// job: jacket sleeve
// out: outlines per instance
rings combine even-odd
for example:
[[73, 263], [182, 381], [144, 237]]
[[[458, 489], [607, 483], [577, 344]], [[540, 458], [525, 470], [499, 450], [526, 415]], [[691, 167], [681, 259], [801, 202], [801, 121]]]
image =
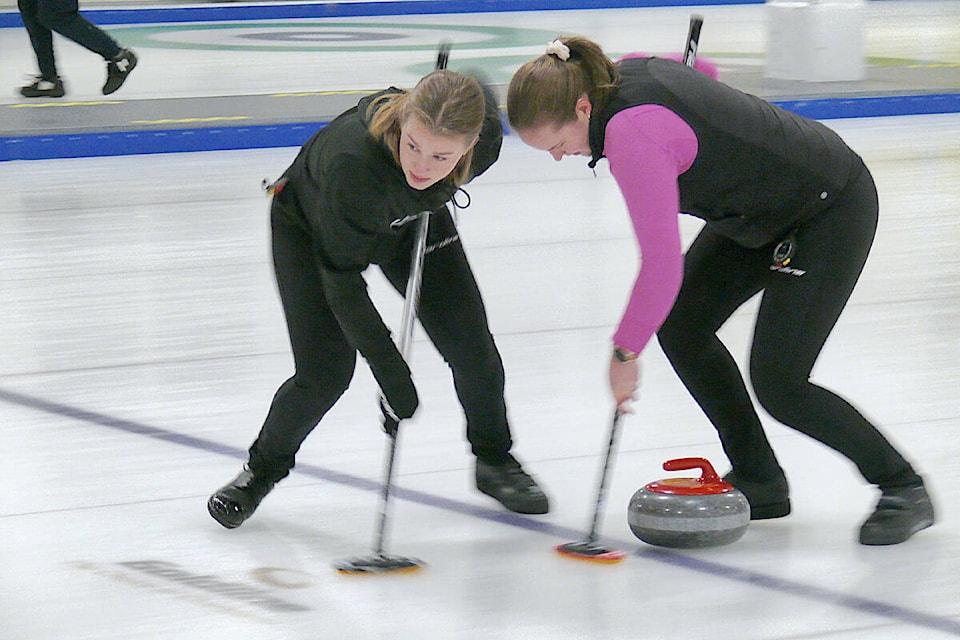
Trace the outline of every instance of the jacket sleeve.
[[321, 277], [328, 302], [347, 339], [364, 357], [389, 404], [399, 418], [403, 419], [411, 417], [418, 406], [418, 396], [407, 364], [396, 347], [389, 331], [369, 296], [365, 279], [360, 271], [339, 271], [321, 268]]
[[494, 91], [485, 79], [474, 73], [481, 85], [485, 99], [485, 115], [479, 140], [474, 149], [470, 172], [471, 179], [481, 174], [493, 165], [498, 159], [502, 144], [503, 131], [501, 115], [499, 109], [499, 101]]
[[394, 233], [390, 226], [390, 217], [377, 193], [377, 175], [362, 163], [346, 161], [350, 166], [335, 172], [326, 209], [332, 213], [326, 217], [317, 236], [315, 251], [327, 301], [348, 341], [358, 350], [367, 362], [387, 400], [400, 419], [411, 416], [417, 407], [417, 396], [408, 367], [393, 340], [390, 332], [369, 296], [367, 285], [362, 273], [370, 263], [370, 257], [378, 244], [389, 239], [388, 235]]

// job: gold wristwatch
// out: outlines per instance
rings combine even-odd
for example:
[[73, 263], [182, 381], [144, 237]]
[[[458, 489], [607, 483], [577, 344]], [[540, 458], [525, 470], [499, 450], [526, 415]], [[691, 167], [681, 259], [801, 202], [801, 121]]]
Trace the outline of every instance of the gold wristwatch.
[[614, 346], [613, 354], [618, 361], [624, 363], [632, 362], [638, 358], [638, 354], [631, 351], [622, 347]]

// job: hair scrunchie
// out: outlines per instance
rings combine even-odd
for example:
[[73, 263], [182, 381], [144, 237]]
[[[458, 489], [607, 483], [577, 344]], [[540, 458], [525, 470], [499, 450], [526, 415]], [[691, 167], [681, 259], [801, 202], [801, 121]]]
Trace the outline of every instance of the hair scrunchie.
[[546, 54], [555, 56], [562, 61], [567, 61], [570, 56], [570, 48], [559, 39], [555, 39], [547, 45]]

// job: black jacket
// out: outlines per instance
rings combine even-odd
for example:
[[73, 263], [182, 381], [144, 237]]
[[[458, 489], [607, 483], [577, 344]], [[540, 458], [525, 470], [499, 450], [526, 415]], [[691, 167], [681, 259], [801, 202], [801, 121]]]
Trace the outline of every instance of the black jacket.
[[681, 211], [700, 217], [720, 233], [747, 247], [758, 247], [781, 238], [800, 223], [830, 206], [846, 185], [864, 168], [858, 155], [849, 148], [838, 135], [824, 125], [732, 88], [678, 62], [657, 58], [633, 58], [618, 63], [623, 78], [616, 92], [593, 112], [590, 123], [591, 167], [603, 156], [605, 126], [617, 112], [641, 104], [659, 104], [678, 114], [694, 131], [700, 147], [693, 165], [678, 179]]
[[[362, 273], [369, 265], [397, 259], [409, 259], [409, 235], [414, 225], [402, 224], [403, 219], [425, 211], [443, 210], [457, 189], [446, 179], [422, 191], [408, 187], [402, 170], [388, 149], [370, 134], [368, 106], [380, 95], [402, 91], [392, 87], [384, 92], [363, 98], [357, 106], [346, 111], [308, 140], [284, 175], [285, 185], [274, 198], [274, 216], [282, 221], [300, 226], [312, 236], [316, 260], [327, 301], [348, 340], [365, 358], [388, 399], [394, 396], [389, 390], [411, 384], [409, 372], [377, 310], [370, 299]], [[474, 149], [471, 178], [483, 172], [497, 160], [502, 142], [502, 126], [495, 96], [486, 87], [487, 111], [480, 138]]]

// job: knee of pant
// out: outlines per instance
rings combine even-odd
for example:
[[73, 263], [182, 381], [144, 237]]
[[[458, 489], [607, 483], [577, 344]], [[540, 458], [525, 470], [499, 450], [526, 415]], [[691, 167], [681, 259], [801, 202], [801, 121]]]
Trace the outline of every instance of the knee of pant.
[[329, 393], [335, 393], [339, 395], [346, 391], [350, 384], [352, 379], [352, 374], [338, 371], [332, 374], [323, 375], [309, 380], [309, 386], [313, 388], [322, 391], [326, 390]]
[[330, 375], [324, 376], [298, 374], [293, 378], [293, 383], [297, 389], [300, 400], [313, 406], [318, 413], [324, 412], [345, 392], [349, 385], [351, 377], [344, 375]]
[[475, 354], [471, 356], [448, 359], [447, 363], [456, 380], [473, 380], [473, 385], [482, 385], [485, 389], [503, 388], [505, 381], [504, 371], [502, 361], [496, 351], [492, 353]]
[[668, 321], [661, 326], [656, 335], [662, 350], [672, 360], [674, 356], [692, 349], [703, 350], [699, 345], [703, 345], [706, 341], [696, 327], [686, 326], [682, 322]]
[[471, 335], [461, 336], [459, 340], [447, 342], [442, 349], [438, 348], [447, 363], [452, 367], [457, 368], [477, 366], [484, 369], [501, 368], [502, 364], [497, 346], [489, 333], [476, 332]]
[[757, 400], [764, 410], [777, 420], [786, 424], [790, 424], [803, 407], [805, 394], [808, 381], [791, 375], [788, 371], [784, 371], [775, 367], [751, 366], [751, 380]]
[[480, 355], [479, 359], [484, 369], [491, 370], [501, 370], [503, 365], [498, 349], [491, 340], [491, 341], [484, 344], [484, 348], [478, 352]]
[[40, 8], [36, 14], [36, 18], [39, 23], [48, 29], [55, 30], [60, 26], [70, 19], [75, 12], [69, 11], [60, 11]]
[[657, 340], [665, 354], [670, 355], [676, 352], [681, 345], [679, 331], [672, 325], [664, 323], [656, 334]]

